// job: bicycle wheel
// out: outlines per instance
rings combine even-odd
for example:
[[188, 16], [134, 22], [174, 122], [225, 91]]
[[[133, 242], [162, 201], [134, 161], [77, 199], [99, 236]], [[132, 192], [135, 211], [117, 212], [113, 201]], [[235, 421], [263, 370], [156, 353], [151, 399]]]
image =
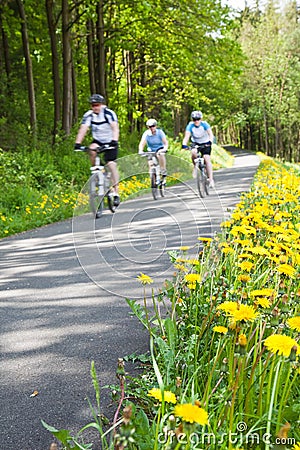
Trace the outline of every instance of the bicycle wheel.
[[152, 193], [154, 200], [156, 200], [158, 196], [158, 189], [156, 181], [156, 174], [154, 170], [151, 174], [151, 187]]
[[204, 173], [205, 189], [206, 195], [209, 195], [209, 180], [207, 176], [206, 169], [204, 169]]
[[89, 191], [89, 199], [90, 207], [95, 216], [99, 217], [102, 213], [103, 209], [103, 195], [100, 195], [99, 190], [100, 180], [99, 173], [95, 173], [91, 176], [90, 180]]
[[166, 185], [165, 178], [162, 178], [160, 183], [159, 186], [159, 190], [161, 197], [164, 197], [165, 195], [165, 191]]
[[116, 206], [114, 204], [114, 196], [112, 191], [110, 189], [106, 195], [108, 206], [111, 212], [114, 213], [116, 210]]
[[201, 198], [204, 198], [206, 194], [206, 181], [204, 173], [198, 165], [197, 169], [197, 173], [196, 178], [198, 191]]

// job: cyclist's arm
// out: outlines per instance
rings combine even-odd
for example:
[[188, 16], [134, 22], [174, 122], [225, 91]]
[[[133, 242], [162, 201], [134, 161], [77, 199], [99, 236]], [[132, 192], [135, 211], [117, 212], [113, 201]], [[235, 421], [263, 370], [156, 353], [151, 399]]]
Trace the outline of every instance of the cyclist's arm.
[[119, 126], [117, 121], [112, 121], [110, 124], [110, 125], [112, 129], [112, 141], [114, 141], [118, 142], [119, 138]]
[[146, 145], [146, 139], [144, 139], [143, 136], [139, 144], [139, 146], [138, 153], [141, 154], [143, 153], [145, 145]]
[[89, 126], [85, 124], [82, 124], [79, 129], [75, 142], [79, 144], [82, 142], [89, 128]]
[[207, 128], [207, 132], [210, 140], [211, 142], [212, 144], [213, 142], [214, 137], [212, 131], [212, 130], [210, 127], [208, 130]]
[[187, 146], [190, 138], [191, 136], [191, 132], [186, 130], [185, 133], [184, 138], [182, 144], [183, 145]]
[[164, 146], [163, 150], [166, 152], [168, 148], [168, 141], [165, 136], [162, 138], [162, 144], [163, 142]]

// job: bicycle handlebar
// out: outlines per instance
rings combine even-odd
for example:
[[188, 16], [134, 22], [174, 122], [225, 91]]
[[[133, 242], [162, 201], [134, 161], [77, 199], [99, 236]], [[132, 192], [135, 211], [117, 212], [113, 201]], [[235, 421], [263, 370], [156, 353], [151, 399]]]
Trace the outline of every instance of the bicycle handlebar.
[[95, 151], [97, 154], [102, 153], [106, 151], [115, 149], [115, 147], [114, 147], [109, 144], [102, 144], [102, 145], [95, 148], [91, 148], [88, 146], [82, 146], [78, 149], [73, 150], [76, 152], [87, 152], [91, 150], [91, 151]]
[[157, 156], [160, 152], [162, 153], [166, 153], [166, 151], [161, 151], [164, 149], [162, 148], [158, 149], [158, 150], [154, 152], [150, 151], [145, 151], [147, 152], [140, 153], [140, 156]]

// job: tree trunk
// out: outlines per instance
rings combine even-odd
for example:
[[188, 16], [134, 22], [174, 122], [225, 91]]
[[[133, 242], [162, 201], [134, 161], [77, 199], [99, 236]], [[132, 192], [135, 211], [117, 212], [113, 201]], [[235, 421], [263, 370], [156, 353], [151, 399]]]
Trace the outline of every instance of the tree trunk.
[[87, 29], [87, 44], [88, 58], [89, 76], [90, 92], [91, 94], [96, 93], [95, 69], [94, 49], [93, 44], [93, 26], [92, 22], [89, 18], [86, 23]]
[[103, 4], [104, 6], [103, 0], [99, 0], [97, 8], [97, 27], [98, 49], [99, 73], [99, 83], [98, 85], [99, 89], [99, 93], [104, 96], [106, 96], [106, 69], [105, 46], [104, 27], [103, 8]]
[[36, 108], [35, 99], [35, 95], [33, 75], [32, 62], [30, 52], [28, 34], [26, 18], [23, 2], [22, 0], [16, 0], [21, 20], [21, 29], [22, 35], [23, 49], [26, 65], [26, 70], [28, 90], [28, 94], [30, 113], [30, 123], [34, 144], [35, 145], [37, 130]]
[[[2, 41], [1, 52], [3, 54], [5, 71], [6, 73], [7, 84], [8, 88], [8, 92], [10, 93], [10, 81], [11, 67], [9, 53], [9, 49], [8, 38], [2, 23], [2, 16], [3, 14], [1, 6], [0, 8], [0, 24]], [[1, 66], [2, 68], [2, 63]]]
[[62, 26], [63, 58], [63, 108], [62, 127], [66, 134], [69, 135], [71, 130], [72, 118], [72, 57], [71, 46], [70, 31], [69, 27], [70, 25], [68, 0], [62, 0]]
[[49, 31], [51, 47], [52, 61], [53, 92], [54, 98], [54, 118], [53, 133], [52, 144], [54, 144], [59, 122], [61, 118], [61, 104], [60, 87], [59, 64], [59, 58], [57, 49], [57, 45], [56, 30], [55, 21], [53, 15], [53, 0], [45, 0], [45, 4]]

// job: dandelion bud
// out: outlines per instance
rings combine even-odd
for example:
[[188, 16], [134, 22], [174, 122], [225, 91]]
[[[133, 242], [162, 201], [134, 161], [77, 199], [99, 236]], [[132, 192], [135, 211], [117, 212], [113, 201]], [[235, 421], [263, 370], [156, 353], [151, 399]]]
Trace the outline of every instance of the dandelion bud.
[[297, 350], [299, 348], [295, 345], [294, 345], [291, 350], [289, 357], [289, 361], [292, 362], [296, 361], [297, 357]]

